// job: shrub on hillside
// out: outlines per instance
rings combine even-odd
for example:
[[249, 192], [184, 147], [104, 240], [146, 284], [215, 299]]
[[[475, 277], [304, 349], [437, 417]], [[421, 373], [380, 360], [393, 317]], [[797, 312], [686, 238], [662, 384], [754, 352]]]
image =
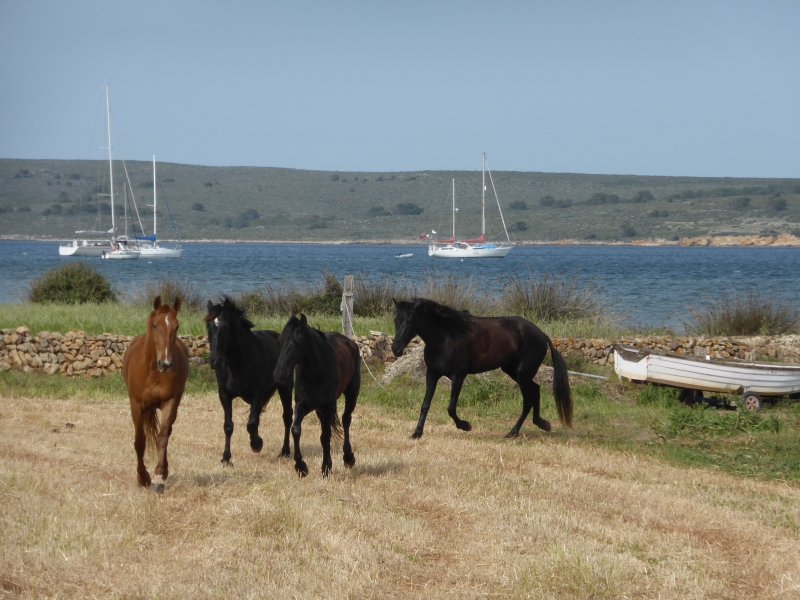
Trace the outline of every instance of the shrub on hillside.
[[423, 209], [414, 203], [398, 203], [396, 206], [396, 211], [398, 215], [418, 215], [422, 213]]
[[770, 201], [770, 206], [773, 210], [780, 211], [787, 209], [787, 203], [785, 199], [779, 198], [775, 198]]
[[550, 195], [543, 196], [545, 197], [540, 198], [539, 203], [541, 206], [548, 207], [552, 206], [555, 202], [555, 198], [554, 197]]
[[204, 212], [205, 208], [203, 204], [198, 202], [194, 202], [192, 206], [192, 210], [200, 212]]
[[29, 302], [40, 303], [65, 303], [69, 304], [113, 302], [117, 300], [117, 296], [108, 280], [94, 267], [84, 262], [75, 262], [67, 263], [54, 268], [28, 283], [27, 298]]
[[766, 297], [756, 290], [751, 290], [746, 292], [733, 292], [724, 294], [717, 299], [704, 302], [699, 307], [689, 306], [690, 320], [684, 325], [689, 332], [714, 336], [778, 335], [797, 331], [800, 324], [800, 313], [789, 301], [773, 296]]
[[390, 216], [391, 212], [386, 210], [383, 206], [373, 206], [368, 209], [368, 216], [372, 217], [377, 216]]
[[515, 210], [527, 210], [527, 203], [524, 201], [515, 201], [510, 204], [510, 209]]
[[750, 197], [737, 197], [728, 203], [729, 208], [736, 210], [741, 210], [745, 209], [749, 207], [751, 201]]

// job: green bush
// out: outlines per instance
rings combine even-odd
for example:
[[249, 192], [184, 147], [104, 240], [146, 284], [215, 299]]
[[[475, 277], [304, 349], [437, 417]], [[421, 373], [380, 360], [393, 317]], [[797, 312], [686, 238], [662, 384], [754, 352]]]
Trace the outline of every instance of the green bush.
[[527, 278], [511, 278], [502, 291], [501, 304], [506, 314], [518, 315], [535, 322], [549, 322], [561, 320], [590, 319], [608, 318], [610, 301], [606, 296], [604, 289], [590, 280], [585, 285], [580, 285], [577, 279], [566, 280], [558, 276], [545, 274], [538, 279], [529, 274]]
[[788, 301], [772, 296], [766, 297], [756, 290], [746, 292], [730, 293], [724, 294], [717, 299], [704, 302], [699, 308], [689, 306], [690, 319], [685, 325], [688, 331], [714, 336], [778, 335], [797, 331], [800, 324], [800, 312]]
[[29, 302], [40, 303], [64, 303], [68, 304], [113, 302], [117, 300], [117, 296], [108, 280], [95, 268], [84, 262], [70, 262], [48, 271], [28, 284], [27, 298]]
[[414, 203], [398, 203], [396, 206], [396, 211], [398, 215], [418, 215], [422, 213], [423, 209]]

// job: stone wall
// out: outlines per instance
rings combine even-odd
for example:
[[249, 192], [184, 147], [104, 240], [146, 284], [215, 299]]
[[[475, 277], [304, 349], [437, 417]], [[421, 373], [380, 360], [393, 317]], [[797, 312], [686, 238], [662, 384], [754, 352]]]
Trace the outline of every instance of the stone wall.
[[[65, 334], [45, 332], [32, 336], [28, 328], [23, 326], [16, 329], [3, 329], [0, 341], [0, 371], [14, 370], [42, 372], [51, 375], [97, 377], [120, 370], [122, 363], [122, 356], [133, 337], [108, 334], [89, 336], [80, 331], [72, 331]], [[565, 356], [578, 356], [596, 365], [613, 364], [613, 344], [617, 343], [640, 348], [647, 348], [680, 355], [685, 354], [747, 360], [770, 359], [791, 363], [800, 363], [800, 336], [775, 337], [721, 338], [689, 337], [635, 337], [615, 339], [553, 339], [555, 346]], [[364, 360], [372, 364], [391, 363], [396, 360], [391, 351], [392, 336], [378, 332], [372, 332], [369, 336], [356, 337]], [[207, 364], [208, 343], [206, 336], [180, 336], [190, 351], [190, 361], [197, 365]], [[408, 346], [407, 353], [423, 344], [416, 337]]]

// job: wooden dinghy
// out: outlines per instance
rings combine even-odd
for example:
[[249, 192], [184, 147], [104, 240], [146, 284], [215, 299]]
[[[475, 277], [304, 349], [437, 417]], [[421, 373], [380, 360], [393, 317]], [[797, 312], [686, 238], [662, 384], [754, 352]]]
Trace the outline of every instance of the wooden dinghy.
[[648, 382], [690, 390], [742, 395], [746, 408], [752, 411], [759, 410], [762, 405], [761, 396], [781, 396], [800, 392], [800, 364], [792, 364], [729, 360], [707, 357], [673, 355], [651, 350], [646, 350], [616, 344], [614, 348], [614, 368], [618, 375], [637, 382]]

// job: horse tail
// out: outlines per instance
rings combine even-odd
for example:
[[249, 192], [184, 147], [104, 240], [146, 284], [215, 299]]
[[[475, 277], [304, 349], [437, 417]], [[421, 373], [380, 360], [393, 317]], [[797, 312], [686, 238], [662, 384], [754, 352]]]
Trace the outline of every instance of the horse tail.
[[146, 448], [149, 459], [157, 458], [158, 450], [157, 443], [157, 439], [160, 428], [160, 420], [156, 408], [145, 412], [143, 416], [143, 424], [146, 440]]
[[341, 423], [338, 414], [338, 410], [334, 409], [333, 417], [331, 425], [331, 430], [332, 436], [335, 440], [339, 441], [343, 441], [343, 431]]
[[568, 371], [566, 363], [562, 356], [556, 349], [549, 337], [547, 337], [547, 343], [550, 349], [554, 371], [553, 380], [553, 392], [560, 421], [569, 427], [572, 427], [572, 402], [568, 376]]

